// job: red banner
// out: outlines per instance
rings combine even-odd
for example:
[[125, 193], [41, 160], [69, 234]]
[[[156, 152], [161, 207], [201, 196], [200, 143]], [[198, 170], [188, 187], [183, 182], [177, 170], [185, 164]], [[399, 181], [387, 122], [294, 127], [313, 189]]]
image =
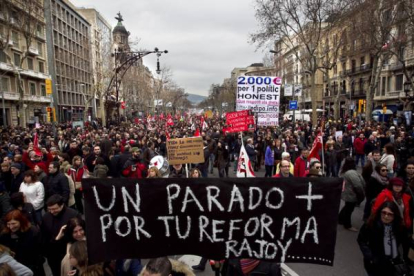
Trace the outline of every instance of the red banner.
[[250, 119], [249, 110], [242, 110], [244, 111], [231, 112], [227, 113], [226, 116], [226, 122], [228, 126], [227, 131], [228, 132], [240, 132], [247, 131]]

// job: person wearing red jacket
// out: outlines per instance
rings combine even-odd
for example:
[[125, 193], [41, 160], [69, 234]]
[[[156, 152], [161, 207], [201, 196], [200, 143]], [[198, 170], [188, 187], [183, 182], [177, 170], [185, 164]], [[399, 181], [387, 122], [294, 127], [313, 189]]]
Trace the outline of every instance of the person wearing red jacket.
[[305, 149], [302, 149], [301, 154], [295, 161], [294, 170], [294, 176], [297, 177], [306, 177], [307, 172], [309, 168], [308, 160], [307, 159], [309, 155], [309, 151], [307, 148], [303, 148]]
[[147, 169], [144, 163], [142, 162], [141, 151], [139, 148], [135, 147], [131, 148], [132, 156], [127, 160], [125, 164], [122, 172], [123, 176], [127, 177], [128, 178], [145, 178], [147, 175]]
[[384, 202], [388, 201], [395, 202], [400, 210], [401, 216], [403, 219], [404, 224], [407, 229], [411, 229], [412, 221], [410, 215], [410, 204], [411, 196], [404, 192], [406, 187], [404, 181], [400, 178], [393, 178], [389, 180], [389, 184], [386, 189], [385, 189], [378, 195], [372, 208], [372, 214], [376, 213], [378, 209]]
[[38, 150], [34, 150], [30, 147], [28, 150], [23, 153], [22, 158], [23, 163], [25, 164], [28, 169], [33, 170], [36, 165], [40, 163], [42, 163], [44, 167], [48, 167], [49, 163], [53, 161], [53, 157], [46, 149]]
[[365, 135], [362, 133], [360, 133], [358, 137], [354, 140], [354, 146], [356, 158], [356, 165], [358, 165], [358, 161], [361, 160], [361, 167], [364, 167], [365, 163], [365, 154], [364, 147], [367, 141], [365, 138]]

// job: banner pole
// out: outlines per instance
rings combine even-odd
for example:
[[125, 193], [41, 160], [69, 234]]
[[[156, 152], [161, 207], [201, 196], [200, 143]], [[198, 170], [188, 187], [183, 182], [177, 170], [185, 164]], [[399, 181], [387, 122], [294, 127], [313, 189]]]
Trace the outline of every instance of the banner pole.
[[189, 178], [188, 165], [188, 163], [185, 164], [186, 172], [186, 177]]

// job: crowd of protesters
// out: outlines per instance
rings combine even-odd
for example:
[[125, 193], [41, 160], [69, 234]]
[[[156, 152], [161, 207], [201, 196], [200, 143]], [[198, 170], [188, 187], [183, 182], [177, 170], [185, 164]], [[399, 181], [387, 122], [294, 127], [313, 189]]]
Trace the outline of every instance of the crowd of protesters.
[[[84, 214], [81, 182], [83, 178], [157, 178], [161, 177], [182, 178], [211, 177], [216, 170], [219, 177], [228, 177], [237, 171], [240, 150], [243, 144], [257, 177], [342, 177], [344, 181], [343, 199], [344, 203], [339, 215], [339, 223], [349, 230], [355, 232], [360, 231], [352, 226], [351, 216], [355, 208], [365, 200], [364, 223], [357, 239], [364, 256], [364, 265], [369, 275], [393, 275], [380, 273], [393, 270], [393, 260], [400, 259], [409, 263], [411, 255], [410, 241], [413, 233], [414, 201], [414, 128], [353, 120], [320, 121], [316, 127], [307, 122], [281, 122], [279, 127], [257, 127], [254, 131], [242, 133], [222, 133], [226, 120], [216, 115], [209, 117], [183, 114], [172, 118], [148, 117], [105, 127], [96, 124], [73, 128], [70, 123], [55, 126], [43, 125], [38, 128], [9, 127], [1, 129], [0, 215], [3, 219], [0, 241], [0, 259], [6, 259], [11, 271], [18, 275], [44, 275], [44, 263], [46, 258], [53, 275], [138, 275], [142, 269], [140, 260], [123, 260], [91, 266], [87, 266]], [[166, 140], [191, 136], [202, 136], [204, 145], [204, 163], [169, 166], [168, 171], [149, 166], [155, 156], [168, 157]], [[238, 263], [241, 275], [247, 275], [261, 266], [258, 262], [247, 265]], [[318, 134], [323, 137], [323, 144], [314, 152]], [[205, 270], [206, 259], [202, 260], [195, 270]], [[404, 250], [399, 254], [399, 245]]]

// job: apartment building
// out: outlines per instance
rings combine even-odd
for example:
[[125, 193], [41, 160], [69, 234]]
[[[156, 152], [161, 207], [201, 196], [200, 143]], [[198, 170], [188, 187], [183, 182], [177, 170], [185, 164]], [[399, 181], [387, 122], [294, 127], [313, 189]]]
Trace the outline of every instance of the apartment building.
[[92, 90], [93, 98], [92, 103], [93, 113], [93, 117], [98, 117], [104, 120], [104, 94], [107, 88], [112, 72], [114, 66], [111, 54], [112, 54], [112, 27], [108, 22], [96, 9], [88, 8], [76, 8], [76, 11], [84, 17], [91, 25], [91, 42], [92, 63], [91, 61], [93, 76], [93, 86]]
[[[1, 108], [5, 110], [5, 121], [7, 125], [22, 125], [40, 123], [46, 121], [46, 107], [50, 105], [51, 97], [46, 94], [45, 80], [50, 78], [48, 71], [45, 28], [45, 21], [43, 4], [43, 0], [16, 0], [6, 2], [0, 6], [0, 94], [2, 97]], [[3, 125], [3, 113], [0, 111], [0, 125]]]
[[92, 26], [82, 15], [78, 13], [72, 3], [66, 0], [45, 0], [45, 10], [51, 12], [46, 14], [48, 41], [49, 69], [52, 76], [53, 84], [53, 98], [59, 121], [70, 121], [81, 120], [92, 114], [92, 107], [91, 102], [93, 101], [92, 74], [91, 34]]

